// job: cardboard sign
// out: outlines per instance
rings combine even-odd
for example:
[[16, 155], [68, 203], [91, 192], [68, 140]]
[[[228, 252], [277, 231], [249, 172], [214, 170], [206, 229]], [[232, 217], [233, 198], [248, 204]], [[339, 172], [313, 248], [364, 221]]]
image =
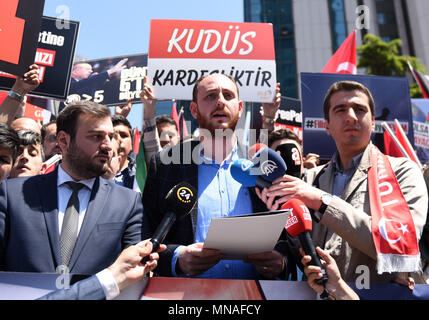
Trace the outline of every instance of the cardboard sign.
[[384, 149], [383, 129], [381, 123], [384, 121], [392, 127], [395, 119], [398, 119], [407, 135], [410, 142], [414, 143], [413, 125], [408, 80], [404, 78], [389, 77], [362, 75], [349, 75], [314, 73], [301, 73], [301, 87], [303, 122], [303, 142], [304, 154], [312, 152], [320, 155], [320, 159], [330, 159], [337, 149], [334, 141], [326, 132], [326, 124], [323, 112], [323, 102], [327, 91], [334, 82], [344, 80], [349, 80], [361, 83], [369, 89], [375, 102], [375, 131], [372, 137], [372, 141], [383, 153]]
[[275, 95], [276, 85], [276, 71], [274, 41], [272, 24], [180, 20], [151, 20], [148, 68], [148, 76], [154, 88], [155, 98], [160, 99], [168, 99], [191, 100], [193, 84], [202, 76], [213, 73], [221, 73], [230, 75], [236, 80], [239, 90], [241, 100], [252, 102], [272, 102]]
[[[39, 75], [40, 85], [28, 95], [34, 96], [65, 100], [67, 96], [68, 92], [75, 49], [77, 41], [79, 26], [79, 22], [65, 20], [61, 20], [61, 28], [57, 28], [58, 19], [51, 17], [43, 17], [42, 22], [38, 36], [38, 46], [36, 52], [31, 61], [26, 67], [25, 73], [31, 64], [36, 63], [39, 67]], [[15, 82], [15, 76], [5, 73], [0, 73], [0, 90], [9, 90]]]
[[9, 0], [0, 2], [0, 71], [22, 76], [27, 71], [29, 66], [33, 63], [37, 45], [37, 39], [41, 23], [44, 5], [44, 0]]
[[[78, 101], [87, 100], [92, 100], [98, 103], [108, 106], [123, 105], [130, 99], [134, 102], [140, 102], [140, 93], [143, 88], [143, 79], [147, 72], [147, 54], [137, 54], [139, 55], [120, 56], [80, 62], [83, 64], [90, 64], [92, 72], [87, 78], [76, 81], [72, 77], [68, 96], [65, 105]], [[124, 65], [124, 69], [118, 73], [113, 73], [109, 77], [107, 71], [123, 59], [128, 59]], [[64, 106], [60, 106], [61, 110]]]

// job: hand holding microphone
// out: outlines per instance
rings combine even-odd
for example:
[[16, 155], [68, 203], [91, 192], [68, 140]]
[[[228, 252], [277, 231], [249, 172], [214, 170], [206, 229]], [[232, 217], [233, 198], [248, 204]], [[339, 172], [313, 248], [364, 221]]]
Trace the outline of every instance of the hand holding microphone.
[[[192, 209], [195, 205], [197, 200], [197, 192], [193, 186], [185, 182], [183, 182], [174, 186], [168, 193], [165, 199], [167, 211], [154, 233], [150, 241], [153, 245], [152, 252], [156, 252], [161, 244], [164, 240], [167, 234], [176, 220], [181, 219], [189, 214]], [[148, 255], [142, 259], [142, 263], [148, 262]]]
[[321, 268], [322, 278], [316, 280], [317, 284], [324, 285], [328, 279], [325, 269], [323, 268], [319, 257], [316, 252], [310, 233], [312, 229], [312, 221], [310, 212], [306, 205], [301, 201], [297, 199], [291, 199], [280, 208], [283, 209], [290, 209], [290, 215], [288, 219], [285, 227], [287, 232], [293, 237], [298, 237], [301, 244], [302, 248], [306, 255], [310, 256], [311, 260], [308, 264]]

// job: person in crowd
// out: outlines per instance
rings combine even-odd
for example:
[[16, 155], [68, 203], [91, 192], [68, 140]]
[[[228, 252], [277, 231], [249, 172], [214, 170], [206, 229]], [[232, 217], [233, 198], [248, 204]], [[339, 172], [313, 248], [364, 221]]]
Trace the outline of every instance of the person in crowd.
[[41, 173], [44, 169], [44, 165], [43, 163], [45, 158], [43, 149], [41, 136], [37, 132], [31, 131], [22, 130], [17, 132], [20, 140], [19, 154], [13, 166], [9, 176], [10, 178], [23, 177], [28, 177], [37, 175]]
[[[223, 260], [221, 253], [217, 250], [202, 248], [212, 218], [224, 216], [233, 216], [255, 212], [266, 211], [266, 207], [251, 191], [233, 179], [229, 171], [229, 166], [235, 159], [245, 157], [246, 152], [235, 136], [235, 127], [243, 111], [243, 103], [239, 98], [238, 88], [233, 78], [223, 74], [212, 74], [199, 79], [194, 86], [190, 109], [192, 114], [198, 121], [200, 132], [200, 140], [186, 141], [164, 149], [152, 158], [143, 195], [145, 210], [143, 226], [145, 228], [144, 235], [151, 235], [157, 227], [167, 209], [164, 199], [170, 189], [179, 182], [186, 181], [198, 190], [198, 202], [189, 215], [175, 223], [166, 238], [167, 250], [160, 254], [159, 267], [156, 272], [164, 276], [191, 276], [208, 278], [269, 279], [281, 278], [288, 279], [289, 271], [295, 268], [287, 258], [289, 254], [285, 231], [273, 251], [251, 255], [241, 261]], [[141, 96], [144, 105], [155, 103], [152, 86], [146, 82]], [[191, 158], [190, 164], [184, 163], [185, 150], [197, 155]], [[278, 104], [274, 102], [272, 108], [278, 108]], [[176, 154], [180, 155], [175, 158], [170, 158]], [[169, 163], [166, 159], [173, 159]]]
[[120, 146], [120, 150], [119, 154], [121, 157], [121, 161], [119, 173], [115, 177], [115, 183], [122, 186], [126, 187], [135, 191], [140, 192], [140, 190], [136, 180], [136, 155], [133, 151], [133, 137], [131, 124], [129, 122], [124, 116], [116, 114], [112, 116], [112, 120], [114, 128], [115, 135], [119, 142]]
[[[115, 298], [127, 287], [141, 280], [153, 270], [156, 268], [159, 257], [158, 253], [152, 253], [152, 244], [149, 240], [145, 240], [123, 250], [113, 264], [94, 275], [86, 279], [79, 281], [67, 289], [60, 289], [52, 292], [39, 298], [39, 300], [111, 300]], [[167, 249], [165, 245], [161, 244], [157, 252], [161, 252]], [[149, 260], [143, 265], [140, 260], [149, 255]]]
[[12, 168], [17, 158], [19, 153], [20, 139], [17, 133], [8, 125], [4, 123], [0, 123], [0, 182], [8, 178]]
[[57, 138], [62, 154], [62, 162], [52, 173], [25, 178], [7, 179], [0, 184], [0, 269], [6, 271], [29, 272], [55, 272], [59, 266], [65, 266], [72, 273], [93, 275], [111, 264], [123, 249], [141, 241], [143, 208], [140, 194], [99, 177], [106, 172], [112, 153], [111, 141], [114, 131], [109, 108], [91, 101], [81, 101], [68, 106], [57, 117]]
[[167, 115], [160, 115], [155, 118], [156, 122], [156, 126], [161, 146], [161, 148], [178, 143], [180, 138], [179, 136], [177, 124], [171, 116]]
[[304, 267], [304, 272], [306, 276], [308, 285], [318, 294], [322, 294], [325, 288], [329, 294], [328, 299], [331, 300], [360, 300], [359, 296], [342, 278], [336, 262], [326, 250], [322, 250], [320, 247], [316, 247], [316, 252], [322, 260], [322, 266], [326, 271], [328, 278], [325, 287], [317, 283], [316, 280], [323, 278], [320, 267], [309, 264], [311, 260], [311, 256], [305, 255], [303, 249], [299, 249], [303, 257], [301, 261]]
[[[428, 205], [428, 196], [423, 177], [417, 165], [409, 159], [386, 157], [371, 143], [370, 138], [375, 128], [374, 101], [369, 90], [360, 83], [351, 81], [335, 82], [329, 89], [324, 100], [324, 115], [327, 122], [327, 132], [335, 141], [337, 149], [329, 164], [308, 170], [304, 181], [298, 178], [286, 175], [276, 180], [270, 188], [257, 189], [257, 193], [271, 210], [277, 209], [283, 203], [292, 198], [300, 199], [311, 210], [313, 218], [312, 238], [315, 244], [328, 252], [336, 261], [342, 277], [346, 281], [353, 281], [360, 275], [356, 268], [360, 265], [369, 266], [371, 282], [386, 281], [408, 277], [407, 272], [419, 271], [419, 263], [418, 254], [404, 255], [403, 251], [397, 254], [389, 245], [393, 242], [406, 241], [401, 248], [414, 252], [426, 221]], [[406, 222], [395, 221], [393, 214], [399, 210]], [[384, 197], [388, 194], [395, 194], [393, 202], [386, 202]], [[384, 254], [380, 254], [379, 246], [383, 246]], [[398, 256], [396, 264], [390, 259]], [[397, 230], [394, 236], [390, 232]], [[377, 228], [374, 221], [379, 221]], [[380, 207], [383, 202], [383, 212]]]
[[104, 178], [108, 180], [114, 180], [115, 176], [119, 173], [120, 173], [120, 168], [122, 161], [122, 157], [120, 153], [121, 150], [120, 145], [120, 141], [119, 143], [116, 133], [114, 137], [112, 140], [112, 156], [109, 163], [107, 170], [102, 176]]
[[28, 93], [37, 88], [40, 83], [38, 72], [38, 67], [35, 63], [29, 67], [29, 71], [25, 73], [22, 77], [17, 76], [14, 84], [3, 102], [0, 107], [0, 122], [9, 124], [10, 125], [17, 115], [17, 114], [22, 108], [23, 103], [25, 98]]
[[21, 117], [12, 121], [11, 126], [16, 132], [24, 130], [27, 131], [32, 131], [40, 135], [41, 135], [41, 125], [35, 120], [31, 118], [27, 117]]
[[57, 129], [56, 120], [53, 120], [48, 123], [44, 124], [41, 129], [41, 133], [44, 151], [46, 160], [50, 159], [53, 156], [57, 154], [61, 154], [61, 150], [58, 145], [56, 137], [56, 133]]

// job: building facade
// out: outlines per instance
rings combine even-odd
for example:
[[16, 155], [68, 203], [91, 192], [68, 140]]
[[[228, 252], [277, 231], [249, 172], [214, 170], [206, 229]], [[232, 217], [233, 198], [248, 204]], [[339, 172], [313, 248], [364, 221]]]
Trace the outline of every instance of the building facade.
[[[300, 92], [299, 73], [304, 72], [320, 72], [344, 40], [353, 30], [357, 29], [357, 46], [362, 45], [363, 36], [367, 33], [375, 34], [387, 42], [399, 37], [403, 43], [402, 54], [419, 57], [429, 71], [429, 38], [425, 35], [429, 27], [429, 1], [425, 0], [244, 0], [244, 18], [246, 22], [264, 22], [273, 24], [277, 67], [277, 77], [282, 87], [282, 94], [289, 97], [300, 98]], [[362, 28], [364, 21], [367, 28]]]

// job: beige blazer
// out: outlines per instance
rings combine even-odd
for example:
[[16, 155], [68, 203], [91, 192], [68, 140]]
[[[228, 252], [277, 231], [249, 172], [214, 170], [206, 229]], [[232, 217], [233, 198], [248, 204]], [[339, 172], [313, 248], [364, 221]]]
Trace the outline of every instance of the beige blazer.
[[[376, 252], [371, 231], [371, 215], [368, 188], [368, 170], [371, 166], [369, 157], [372, 144], [369, 144], [364, 153], [357, 169], [351, 180], [346, 187], [341, 198], [335, 196], [326, 210], [319, 224], [313, 221], [313, 228], [312, 235], [315, 245], [325, 249], [333, 256], [345, 281], [354, 281], [363, 274], [364, 270], [369, 270], [370, 282], [390, 281], [393, 275], [388, 274], [378, 275], [376, 269]], [[412, 214], [419, 240], [426, 220], [428, 205], [428, 195], [422, 173], [415, 163], [405, 158], [398, 158], [388, 157], [391, 165]], [[331, 194], [333, 189], [334, 168], [331, 161], [319, 178], [319, 188]], [[320, 166], [307, 171], [305, 179], [308, 183], [312, 184], [318, 173], [324, 167]]]

